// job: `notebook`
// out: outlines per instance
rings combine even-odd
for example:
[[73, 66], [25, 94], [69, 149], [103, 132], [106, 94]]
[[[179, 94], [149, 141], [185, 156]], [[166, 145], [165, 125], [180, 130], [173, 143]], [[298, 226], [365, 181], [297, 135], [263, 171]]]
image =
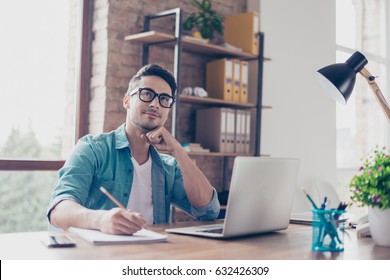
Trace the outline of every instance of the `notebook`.
[[299, 159], [237, 156], [234, 161], [233, 170], [225, 218], [222, 224], [166, 229], [166, 232], [216, 238], [228, 238], [282, 230], [288, 228], [295, 192], [297, 187], [296, 183], [299, 166]]
[[70, 226], [69, 231], [76, 234], [85, 240], [91, 243], [96, 245], [113, 244], [141, 243], [148, 243], [163, 242], [167, 241], [167, 236], [162, 234], [157, 233], [146, 229], [142, 229], [132, 235], [121, 235], [109, 234], [96, 230], [86, 229], [71, 227]]

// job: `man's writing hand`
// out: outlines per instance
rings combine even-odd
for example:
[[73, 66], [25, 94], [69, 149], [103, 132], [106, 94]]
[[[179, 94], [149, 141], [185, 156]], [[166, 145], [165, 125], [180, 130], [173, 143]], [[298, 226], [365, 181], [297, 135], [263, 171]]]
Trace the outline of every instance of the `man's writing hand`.
[[104, 212], [101, 218], [101, 223], [100, 230], [103, 232], [113, 234], [123, 234], [130, 235], [142, 229], [147, 223], [141, 214], [126, 209], [116, 208], [112, 209]]

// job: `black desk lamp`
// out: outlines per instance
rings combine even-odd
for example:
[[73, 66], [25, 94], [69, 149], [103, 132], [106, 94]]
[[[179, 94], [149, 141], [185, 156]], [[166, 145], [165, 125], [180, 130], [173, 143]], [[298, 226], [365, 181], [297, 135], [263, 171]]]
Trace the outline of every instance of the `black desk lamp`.
[[355, 52], [345, 63], [338, 63], [324, 67], [316, 72], [315, 75], [320, 84], [332, 98], [345, 105], [353, 90], [355, 82], [356, 74], [359, 73], [366, 79], [389, 122], [390, 122], [390, 108], [376, 82], [374, 76], [370, 74], [368, 70], [364, 67], [368, 62], [365, 56], [359, 52]]

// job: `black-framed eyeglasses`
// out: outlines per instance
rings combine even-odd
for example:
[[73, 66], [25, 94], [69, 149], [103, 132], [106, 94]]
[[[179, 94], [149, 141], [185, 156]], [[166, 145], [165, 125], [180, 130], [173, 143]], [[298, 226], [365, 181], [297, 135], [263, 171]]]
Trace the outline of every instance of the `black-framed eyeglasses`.
[[175, 102], [175, 98], [170, 95], [166, 93], [162, 93], [160, 94], [156, 93], [153, 89], [149, 88], [139, 88], [127, 94], [130, 96], [132, 96], [138, 92], [139, 94], [139, 99], [144, 102], [152, 102], [156, 97], [157, 95], [159, 102], [159, 103], [162, 107], [167, 108], [171, 108]]

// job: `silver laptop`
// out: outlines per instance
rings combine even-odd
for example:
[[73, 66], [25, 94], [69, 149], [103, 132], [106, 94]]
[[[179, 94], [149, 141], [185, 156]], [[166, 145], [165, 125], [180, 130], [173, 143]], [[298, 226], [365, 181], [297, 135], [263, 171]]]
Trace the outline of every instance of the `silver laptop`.
[[296, 182], [299, 168], [299, 159], [276, 158], [260, 157], [249, 157], [237, 156], [234, 161], [233, 169], [225, 218], [224, 222], [220, 224], [216, 224], [181, 228], [174, 228], [166, 229], [167, 232], [216, 238], [227, 238], [276, 231], [288, 228], [295, 191], [297, 186]]

